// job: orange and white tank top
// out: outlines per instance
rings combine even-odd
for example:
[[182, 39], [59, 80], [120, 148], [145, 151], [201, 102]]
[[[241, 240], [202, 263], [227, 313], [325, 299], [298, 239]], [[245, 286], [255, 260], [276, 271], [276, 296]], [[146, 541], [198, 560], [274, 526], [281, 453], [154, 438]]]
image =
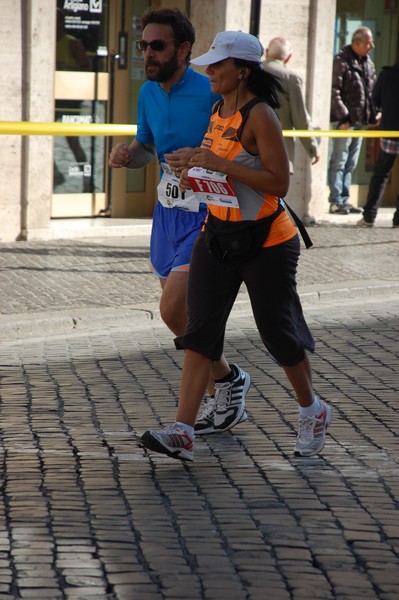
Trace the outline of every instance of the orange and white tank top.
[[[225, 159], [234, 161], [251, 168], [262, 169], [263, 165], [259, 155], [253, 155], [246, 151], [242, 145], [240, 139], [243, 128], [252, 107], [259, 102], [264, 102], [263, 98], [255, 98], [249, 102], [237, 112], [229, 117], [223, 118], [219, 115], [220, 104], [218, 104], [210, 120], [207, 132], [204, 137], [201, 147], [206, 148]], [[239, 204], [239, 208], [221, 206], [208, 203], [208, 209], [215, 217], [227, 221], [256, 220], [270, 215], [278, 209], [279, 197], [260, 192], [230, 177], [229, 182], [233, 185]], [[270, 232], [264, 245], [266, 247], [283, 243], [296, 235], [297, 231], [285, 209], [275, 220], [272, 224]]]

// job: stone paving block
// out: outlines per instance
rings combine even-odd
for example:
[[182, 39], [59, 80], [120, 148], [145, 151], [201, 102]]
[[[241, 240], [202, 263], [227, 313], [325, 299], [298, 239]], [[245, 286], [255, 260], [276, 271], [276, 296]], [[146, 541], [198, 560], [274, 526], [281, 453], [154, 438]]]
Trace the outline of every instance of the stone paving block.
[[69, 586], [81, 587], [90, 586], [97, 588], [105, 585], [104, 577], [99, 572], [96, 577], [91, 570], [91, 574], [83, 574], [80, 570], [79, 575], [69, 575], [65, 573], [64, 576], [66, 585]]
[[18, 585], [20, 589], [27, 588], [39, 588], [48, 589], [46, 588], [56, 589], [58, 586], [58, 582], [56, 582], [54, 577], [47, 577], [44, 575], [39, 575], [38, 573], [36, 577], [33, 576], [27, 577], [22, 574], [18, 574]]
[[398, 590], [397, 585], [394, 585], [384, 584], [382, 585], [381, 586], [381, 590], [379, 594], [382, 599], [387, 599], [396, 600], [398, 597]]
[[398, 585], [398, 574], [397, 570], [399, 565], [395, 565], [395, 567], [391, 572], [387, 568], [383, 569], [374, 569], [370, 568], [370, 572], [372, 581], [378, 588], [384, 589], [388, 585], [391, 589]]
[[305, 581], [297, 586], [294, 581], [292, 584], [292, 598], [296, 600], [309, 600], [310, 598], [314, 598], [322, 600], [331, 600], [335, 597], [334, 593], [328, 585], [320, 586], [320, 582]]
[[20, 598], [27, 599], [31, 598], [37, 600], [49, 598], [47, 599], [51, 600], [57, 600], [63, 596], [59, 595], [57, 589], [40, 588], [36, 589], [32, 589], [26, 588], [28, 589], [20, 589]]
[[142, 586], [138, 586], [126, 585], [119, 584], [114, 587], [116, 596], [120, 600], [131, 600], [134, 598], [140, 598], [140, 600], [159, 600], [159, 591], [155, 587], [148, 589]]
[[106, 589], [99, 587], [83, 587], [71, 588], [67, 588], [65, 591], [65, 597], [69, 600], [106, 600], [108, 599], [113, 600], [111, 595], [106, 594]]
[[149, 574], [140, 573], [136, 573], [128, 571], [126, 571], [126, 566], [124, 572], [114, 573], [110, 574], [108, 578], [109, 582], [114, 585], [119, 584], [147, 584], [151, 583], [151, 578]]

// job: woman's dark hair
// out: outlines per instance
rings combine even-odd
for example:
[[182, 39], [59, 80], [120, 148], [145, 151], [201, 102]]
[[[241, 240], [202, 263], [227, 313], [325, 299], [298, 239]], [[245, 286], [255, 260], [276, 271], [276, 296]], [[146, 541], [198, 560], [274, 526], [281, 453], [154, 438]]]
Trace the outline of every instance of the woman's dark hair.
[[264, 98], [269, 105], [274, 109], [279, 108], [280, 104], [278, 97], [278, 92], [283, 93], [283, 88], [278, 78], [272, 74], [264, 71], [259, 63], [240, 59], [234, 59], [235, 65], [238, 67], [246, 67], [250, 69], [250, 72], [247, 81], [249, 89], [257, 96]]
[[191, 49], [195, 41], [195, 30], [187, 15], [177, 8], [164, 8], [156, 9], [150, 8], [145, 11], [141, 17], [141, 25], [143, 30], [149, 23], [154, 23], [168, 25], [172, 28], [174, 36], [178, 43], [177, 45], [188, 41], [190, 45], [190, 50], [186, 58], [186, 62], [189, 63], [191, 54]]

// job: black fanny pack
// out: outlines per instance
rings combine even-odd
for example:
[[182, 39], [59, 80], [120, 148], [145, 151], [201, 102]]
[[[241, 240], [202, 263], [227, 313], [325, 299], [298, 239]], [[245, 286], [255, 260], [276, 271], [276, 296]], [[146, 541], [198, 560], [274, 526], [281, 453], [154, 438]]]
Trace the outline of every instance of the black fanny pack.
[[205, 225], [205, 243], [208, 249], [213, 255], [222, 260], [227, 262], [231, 259], [235, 261], [240, 260], [246, 260], [254, 256], [262, 247], [268, 236], [273, 221], [280, 215], [284, 208], [280, 201], [277, 210], [271, 215], [255, 221], [224, 221], [208, 213], [207, 221]]

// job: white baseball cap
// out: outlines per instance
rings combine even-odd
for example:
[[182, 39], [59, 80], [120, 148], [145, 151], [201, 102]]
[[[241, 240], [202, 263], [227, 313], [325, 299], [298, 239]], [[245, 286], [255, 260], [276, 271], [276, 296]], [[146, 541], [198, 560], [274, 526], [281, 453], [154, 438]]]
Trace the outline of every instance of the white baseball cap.
[[191, 60], [191, 63], [201, 66], [206, 66], [230, 58], [235, 58], [254, 62], [261, 63], [263, 58], [264, 49], [258, 38], [250, 34], [239, 31], [225, 31], [217, 34], [208, 52], [196, 58]]

